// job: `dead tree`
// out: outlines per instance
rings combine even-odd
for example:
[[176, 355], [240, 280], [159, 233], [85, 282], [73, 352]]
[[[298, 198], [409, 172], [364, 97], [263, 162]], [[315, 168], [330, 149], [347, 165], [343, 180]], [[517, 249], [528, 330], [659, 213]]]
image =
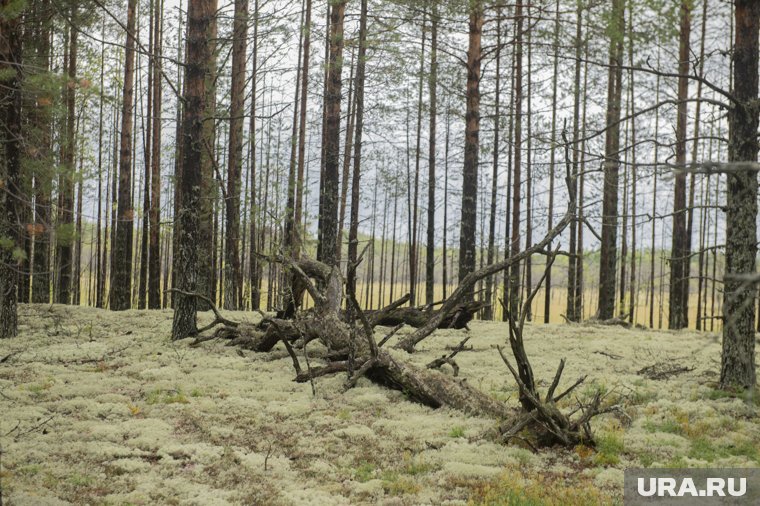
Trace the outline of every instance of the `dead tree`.
[[[524, 347], [523, 336], [525, 323], [530, 305], [545, 281], [557, 254], [558, 249], [547, 256], [547, 263], [543, 276], [526, 299], [518, 316], [509, 312], [509, 304], [502, 301], [503, 308], [506, 312], [509, 325], [509, 343], [516, 365], [515, 369], [499, 346], [499, 354], [514, 378], [519, 388], [519, 401], [524, 411], [515, 419], [510, 420], [499, 428], [504, 443], [514, 439], [521, 439], [530, 446], [552, 446], [558, 444], [569, 448], [581, 443], [593, 446], [593, 437], [590, 426], [590, 420], [597, 415], [613, 411], [621, 411], [618, 406], [602, 408], [603, 395], [596, 392], [589, 404], [578, 403], [577, 407], [567, 415], [559, 410], [555, 403], [568, 396], [571, 392], [585, 381], [586, 376], [581, 377], [561, 393], [557, 393], [566, 360], [561, 358], [557, 371], [543, 399], [537, 389], [533, 370]], [[532, 439], [525, 438], [521, 434], [526, 428]], [[573, 418], [576, 413], [581, 414]]]

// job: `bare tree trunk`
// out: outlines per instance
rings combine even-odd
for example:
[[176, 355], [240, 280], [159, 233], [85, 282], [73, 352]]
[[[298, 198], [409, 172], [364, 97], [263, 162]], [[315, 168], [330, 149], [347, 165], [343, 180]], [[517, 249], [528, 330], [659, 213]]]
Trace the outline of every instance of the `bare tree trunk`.
[[240, 235], [240, 197], [242, 172], [243, 132], [246, 66], [248, 0], [236, 0], [234, 8], [232, 69], [230, 117], [230, 127], [228, 153], [227, 197], [225, 208], [227, 226], [225, 240], [226, 245], [225, 272], [225, 307], [229, 309], [240, 309], [240, 285], [242, 281], [240, 256], [238, 246]]
[[[478, 176], [480, 107], [481, 41], [484, 18], [483, 7], [479, 0], [475, 0], [470, 7], [469, 32], [469, 43], [467, 57], [467, 100], [463, 180], [460, 233], [459, 270], [458, 278], [461, 282], [467, 275], [475, 270], [476, 245], [475, 241], [478, 187]], [[473, 300], [472, 288], [465, 296], [467, 300]]]
[[[732, 171], [727, 174], [726, 235], [726, 264], [724, 278], [724, 303], [723, 310], [724, 322], [720, 384], [724, 387], [756, 388], [755, 356], [755, 308], [754, 299], [757, 293], [757, 286], [740, 278], [744, 276], [753, 276], [756, 271], [757, 239], [756, 221], [758, 184], [756, 171]], [[736, 29], [733, 55], [734, 65], [734, 96], [737, 102], [729, 112], [729, 162], [756, 162], [758, 153], [758, 109], [756, 103], [758, 96], [758, 70], [760, 31], [760, 3], [749, 0], [735, 0], [735, 17]]]
[[120, 147], [119, 169], [118, 205], [112, 260], [110, 306], [111, 310], [125, 310], [131, 308], [131, 294], [132, 280], [131, 276], [132, 260], [133, 218], [134, 213], [132, 203], [131, 180], [133, 113], [135, 41], [136, 11], [137, 0], [129, 0], [127, 11], [128, 15], [126, 41]]
[[249, 145], [248, 162], [249, 166], [251, 211], [250, 222], [250, 238], [249, 271], [251, 309], [258, 310], [261, 302], [260, 285], [260, 261], [258, 257], [259, 245], [257, 225], [260, 214], [259, 203], [256, 180], [257, 180], [256, 149], [256, 114], [258, 67], [258, 38], [259, 16], [259, 0], [254, 0], [254, 14], [253, 47], [251, 81], [252, 92], [251, 97], [249, 128]]
[[[104, 273], [101, 263], [102, 255], [105, 250], [102, 244], [101, 238], [102, 224], [102, 210], [103, 190], [102, 186], [103, 172], [104, 130], [103, 119], [104, 121], [104, 95], [105, 51], [105, 21], [106, 13], [103, 14], [101, 33], [100, 76], [99, 104], [98, 125], [98, 194], [96, 231], [97, 235], [96, 244], [96, 269], [95, 306], [99, 308], [103, 308], [103, 287], [104, 281], [103, 277]], [[108, 181], [106, 181], [106, 196], [108, 193]]]
[[[555, 175], [556, 152], [557, 94], [558, 73], [559, 65], [559, 48], [560, 10], [559, 0], [556, 1], [555, 8], [555, 20], [553, 37], [554, 45], [554, 53], [552, 87], [552, 110], [550, 152], [549, 181], [549, 198], [547, 214], [547, 229], [550, 230], [553, 226]], [[550, 323], [552, 279], [551, 274], [551, 265], [546, 269], [544, 306], [544, 323]], [[575, 234], [574, 226], [570, 231], [571, 236]], [[575, 65], [580, 66], [579, 60]], [[577, 182], [577, 172], [575, 176]], [[549, 249], [553, 249], [550, 244]]]
[[325, 99], [325, 127], [324, 138], [325, 162], [323, 178], [323, 204], [319, 219], [320, 223], [320, 260], [330, 265], [334, 265], [337, 261], [336, 254], [338, 242], [339, 172], [340, 146], [340, 128], [342, 55], [344, 43], [343, 29], [346, 0], [340, 0], [331, 5], [330, 43], [327, 85]]
[[[675, 175], [674, 202], [672, 233], [672, 244], [670, 268], [669, 329], [681, 329], [688, 325], [688, 281], [690, 259], [688, 255], [686, 243], [686, 173], [679, 170]], [[678, 111], [676, 131], [676, 165], [682, 165], [686, 163], [687, 142], [686, 138], [688, 118], [688, 102], [689, 80], [688, 76], [690, 69], [690, 46], [689, 41], [691, 30], [691, 21], [690, 4], [689, 0], [682, 0], [680, 10], [680, 35], [678, 72], [680, 76], [678, 80]]]
[[348, 274], [346, 282], [346, 289], [351, 298], [356, 299], [356, 269], [357, 263], [359, 210], [362, 145], [364, 118], [364, 94], [367, 39], [367, 0], [362, 0], [360, 18], [359, 45], [355, 87], [355, 97], [356, 135], [354, 141], [354, 159], [352, 179], [352, 185], [349, 234], [348, 239]]
[[614, 316], [615, 304], [615, 289], [617, 244], [619, 172], [620, 129], [619, 125], [621, 113], [623, 37], [624, 35], [625, 0], [612, 0], [611, 37], [610, 42], [606, 124], [603, 201], [599, 285], [598, 318], [609, 319]]
[[[51, 267], [50, 263], [53, 222], [52, 208], [52, 184], [53, 178], [51, 172], [45, 168], [34, 173], [35, 201], [35, 213], [32, 291], [32, 302], [39, 303], [49, 303], [51, 294]], [[38, 108], [33, 111], [33, 115], [39, 135], [39, 159], [51, 163], [52, 115], [52, 101], [47, 93], [43, 91], [43, 97], [47, 100], [37, 100]], [[50, 67], [50, 44], [51, 24], [42, 18], [40, 22], [37, 42], [37, 66], [40, 72], [48, 72]], [[49, 0], [41, 0], [40, 5], [41, 12], [47, 12], [50, 8]]]
[[436, 186], [436, 141], [437, 103], [438, 57], [438, 29], [439, 17], [437, 5], [433, 2], [431, 16], [431, 36], [430, 73], [428, 78], [430, 102], [429, 135], [428, 166], [428, 191], [426, 245], [426, 277], [425, 300], [426, 304], [433, 304], [435, 296], [435, 212], [436, 204], [435, 200]]
[[[497, 13], [496, 56], [495, 85], [494, 132], [494, 138], [492, 172], [491, 179], [491, 192], [487, 257], [487, 265], [494, 263], [495, 255], [496, 215], [497, 202], [499, 153], [499, 139], [501, 118], [500, 114], [501, 68], [501, 44], [502, 19], [500, 8]], [[494, 277], [486, 278], [484, 299], [487, 304], [483, 311], [483, 320], [493, 320], [493, 293]]]
[[[77, 31], [73, 29], [69, 31], [67, 72], [68, 82], [65, 94], [67, 112], [66, 117], [66, 139], [62, 147], [64, 171], [59, 178], [59, 224], [56, 235], [57, 241], [57, 251], [56, 258], [59, 268], [59, 278], [56, 302], [67, 304], [71, 303], [73, 246], [75, 240], [73, 225], [74, 189], [73, 176], [75, 169], [76, 150], [75, 127], [76, 116], [75, 111], [77, 59]], [[76, 15], [74, 9], [72, 16]]]
[[149, 211], [149, 240], [148, 291], [147, 296], [149, 309], [159, 309], [161, 305], [160, 281], [161, 273], [160, 221], [161, 163], [161, 116], [163, 100], [162, 91], [162, 84], [163, 76], [161, 70], [163, 31], [163, 0], [155, 0], [155, 5], [153, 38], [153, 102], [152, 121], [151, 174], [150, 204]]
[[[523, 50], [523, 29], [524, 21], [522, 0], [517, 0], [515, 11], [516, 28], [515, 39], [514, 86], [514, 144], [512, 194], [512, 219], [510, 249], [510, 256], [516, 255], [520, 250], [520, 219], [521, 185], [522, 135], [522, 106], [523, 92], [522, 88], [523, 76], [522, 68]], [[520, 268], [519, 263], [513, 262], [510, 268], [508, 305], [510, 313], [516, 314], [518, 309], [520, 296]]]
[[[182, 205], [178, 216], [180, 237], [178, 241], [179, 247], [175, 254], [179, 255], [177, 264], [179, 268], [177, 275], [178, 288], [186, 292], [193, 292], [197, 291], [199, 254], [202, 250], [198, 240], [198, 234], [201, 226], [200, 219], [202, 164], [202, 152], [206, 131], [202, 121], [206, 117], [207, 95], [207, 75], [213, 62], [213, 46], [211, 41], [214, 31], [212, 19], [216, 16], [216, 0], [189, 0], [187, 19], [187, 49], [185, 65], [185, 82], [183, 120], [184, 141], [181, 179], [178, 186], [181, 196]], [[196, 334], [196, 298], [179, 294], [177, 298], [172, 330], [172, 340], [181, 339]]]
[[[2, 204], [2, 215], [0, 215], [0, 234], [12, 238], [15, 247], [19, 247], [22, 232], [17, 225], [19, 216], [20, 207], [24, 205], [21, 187], [21, 152], [22, 118], [21, 114], [22, 100], [21, 88], [23, 79], [22, 68], [21, 12], [14, 16], [5, 14], [0, 20], [0, 65], [3, 75], [0, 88], [0, 99], [3, 128], [0, 129], [0, 138], [3, 143], [5, 159], [5, 167], [0, 166], [0, 175], [7, 183], [7, 191], [3, 191], [0, 200]], [[17, 301], [17, 286], [18, 278], [14, 271], [20, 262], [13, 258], [13, 248], [2, 247], [0, 251], [0, 338], [16, 337], [18, 330]], [[4, 11], [9, 9], [10, 0], [1, 0], [0, 8]]]
[[[573, 152], [572, 156], [573, 170], [576, 180], [576, 186], [579, 172], [579, 160], [581, 156], [581, 149], [579, 140], [581, 135], [580, 115], [581, 111], [580, 102], [581, 92], [582, 44], [582, 7], [579, 1], [576, 14], [575, 52], [576, 59], [575, 66], [573, 115]], [[577, 236], [584, 224], [578, 220], [581, 212], [580, 208], [575, 211], [575, 218], [569, 225], [570, 230], [566, 314], [566, 318], [571, 322], [579, 322], [582, 318], [579, 310], [579, 302], [577, 298], [579, 294], [578, 286], [580, 282], [578, 270], [579, 259], [578, 252]], [[556, 88], [557, 68], [555, 62], [555, 78], [554, 82], [555, 90], [553, 116], [553, 133], [556, 126]], [[552, 177], [554, 173], [554, 142], [552, 142], [551, 165]], [[550, 287], [551, 275], [551, 270], [547, 270], [547, 291]], [[549, 223], [552, 219], [550, 212]]]

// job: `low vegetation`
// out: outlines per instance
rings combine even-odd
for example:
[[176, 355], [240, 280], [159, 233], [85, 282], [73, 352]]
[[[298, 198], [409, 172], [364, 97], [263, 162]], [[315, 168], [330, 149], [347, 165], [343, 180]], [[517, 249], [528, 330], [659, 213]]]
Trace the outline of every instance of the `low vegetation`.
[[[0, 381], [0, 441], [3, 451], [0, 479], [7, 504], [53, 504], [56, 500], [97, 504], [483, 504], [620, 504], [625, 467], [754, 467], [760, 465], [760, 424], [754, 399], [716, 393], [719, 341], [712, 334], [661, 332], [588, 325], [526, 325], [525, 344], [538, 378], [551, 378], [559, 358], [567, 358], [565, 388], [576, 377], [588, 374], [588, 384], [577, 392], [579, 401], [602, 392], [624, 412], [601, 415], [593, 425], [597, 446], [534, 451], [516, 439], [508, 446], [494, 440], [494, 421], [446, 408], [434, 410], [409, 401], [403, 394], [360, 379], [356, 387], [344, 392], [344, 376], [317, 378], [313, 395], [310, 383], [293, 383], [292, 361], [284, 348], [263, 354], [242, 351], [215, 340], [193, 348], [185, 341], [170, 345], [171, 311], [130, 311], [117, 314], [90, 308], [35, 305], [21, 307], [21, 338], [0, 342]], [[457, 355], [461, 378], [517, 408], [518, 392], [495, 347], [505, 343], [507, 329], [502, 323], [472, 322], [470, 343], [474, 349]], [[467, 331], [438, 330], [412, 355], [389, 349], [422, 366], [459, 342]], [[662, 359], [690, 365], [695, 370], [664, 380], [650, 380], [636, 372]], [[308, 348], [312, 367], [322, 364], [324, 349], [315, 343]], [[235, 318], [250, 322], [258, 315], [237, 312]], [[562, 399], [560, 408], [570, 408], [576, 400]], [[202, 323], [212, 320], [211, 314], [201, 314]]]

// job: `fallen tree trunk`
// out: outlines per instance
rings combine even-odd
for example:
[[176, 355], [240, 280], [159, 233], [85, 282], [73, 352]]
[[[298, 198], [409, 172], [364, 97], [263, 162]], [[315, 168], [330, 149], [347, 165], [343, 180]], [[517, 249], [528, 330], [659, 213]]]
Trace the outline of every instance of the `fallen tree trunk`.
[[[437, 316], [440, 310], [426, 310], [425, 308], [413, 307], [396, 308], [380, 315], [381, 311], [365, 311], [367, 317], [377, 325], [386, 326], [394, 326], [402, 323], [414, 328], [419, 328], [425, 326], [433, 317]], [[469, 323], [473, 319], [475, 314], [484, 308], [487, 304], [480, 301], [470, 301], [461, 303], [454, 307], [448, 314], [444, 314], [439, 323], [437, 328], [444, 329], [461, 329], [466, 328]]]

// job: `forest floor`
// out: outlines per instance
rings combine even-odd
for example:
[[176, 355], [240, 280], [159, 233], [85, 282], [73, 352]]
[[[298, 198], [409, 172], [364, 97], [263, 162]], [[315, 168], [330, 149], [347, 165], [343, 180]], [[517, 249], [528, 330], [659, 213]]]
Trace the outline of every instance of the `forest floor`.
[[[720, 354], [719, 336], [704, 333], [651, 331], [587, 325], [527, 325], [524, 340], [543, 392], [561, 357], [567, 357], [563, 385], [586, 373], [589, 377], [577, 396], [590, 396], [600, 389], [609, 393], [608, 400], [622, 404], [630, 419], [608, 414], [593, 421], [598, 447], [534, 452], [516, 445], [503, 446], [488, 439], [495, 420], [467, 416], [451, 409], [431, 409], [408, 401], [403, 394], [360, 380], [356, 388], [343, 392], [344, 376], [317, 379], [314, 385], [294, 383], [293, 363], [283, 348], [262, 355], [210, 342], [196, 348], [169, 342], [172, 311], [129, 311], [120, 313], [65, 306], [21, 305], [19, 338], [0, 341], [0, 439], [2, 450], [0, 485], [6, 505], [99, 504], [297, 505], [388, 504], [622, 504], [623, 470], [629, 467], [760, 467], [760, 422], [758, 401], [734, 398], [715, 388]], [[462, 377], [484, 391], [517, 405], [517, 388], [495, 349], [506, 340], [507, 328], [502, 323], [474, 322], [471, 327], [473, 349], [457, 355]], [[463, 339], [465, 331], [439, 331], [420, 345], [420, 352], [403, 358], [423, 365]], [[638, 371], [655, 364], [694, 368], [665, 380], [648, 379]], [[310, 366], [321, 364], [319, 344], [309, 346]], [[233, 313], [233, 319], [253, 321], [259, 317], [252, 313]]]

